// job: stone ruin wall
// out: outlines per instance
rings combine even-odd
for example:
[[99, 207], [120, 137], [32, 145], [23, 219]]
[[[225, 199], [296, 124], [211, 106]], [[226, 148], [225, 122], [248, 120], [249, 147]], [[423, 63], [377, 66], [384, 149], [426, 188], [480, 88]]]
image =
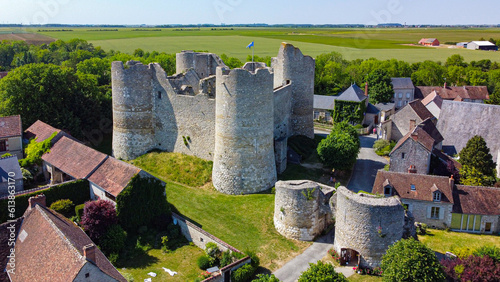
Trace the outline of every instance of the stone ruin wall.
[[[275, 197], [274, 224], [278, 232], [287, 238], [306, 241], [311, 241], [325, 229], [329, 224], [333, 223], [332, 216], [332, 210], [329, 204], [330, 197], [333, 195], [334, 188], [316, 183], [316, 182], [305, 180], [297, 180], [295, 181], [281, 181], [277, 182], [275, 187], [276, 191]], [[312, 193], [310, 199], [307, 198], [308, 193]]]
[[[334, 248], [340, 255], [342, 249], [351, 249], [356, 251], [361, 255], [360, 263], [360, 267], [367, 267], [371, 268], [380, 266], [381, 260], [388, 247], [403, 237], [405, 222], [405, 211], [398, 197], [382, 198], [366, 194], [357, 194], [350, 191], [344, 187], [339, 187], [336, 193], [335, 231]], [[382, 228], [380, 234], [378, 231], [379, 226]]]

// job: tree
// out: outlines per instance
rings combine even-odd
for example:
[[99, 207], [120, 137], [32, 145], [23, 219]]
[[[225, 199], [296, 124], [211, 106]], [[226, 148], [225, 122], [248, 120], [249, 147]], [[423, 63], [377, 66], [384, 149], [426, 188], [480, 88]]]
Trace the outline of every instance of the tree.
[[445, 66], [449, 67], [450, 66], [467, 67], [467, 65], [465, 62], [464, 57], [458, 54], [455, 54], [447, 58], [445, 65]]
[[460, 171], [462, 183], [470, 183], [470, 185], [493, 185], [496, 181], [496, 165], [484, 139], [480, 136], [476, 135], [469, 140], [464, 148], [459, 152], [459, 161], [462, 165], [462, 169]]
[[310, 263], [310, 268], [302, 273], [297, 282], [339, 282], [348, 281], [342, 273], [337, 273], [332, 265], [327, 263], [323, 263], [322, 261], [318, 261], [316, 264]]
[[100, 244], [100, 239], [106, 234], [108, 230], [112, 225], [117, 224], [118, 220], [115, 208], [112, 202], [105, 200], [99, 200], [95, 201], [86, 202], [85, 205], [81, 223], [84, 229], [91, 239], [98, 244]]
[[436, 86], [444, 84], [444, 76], [446, 73], [446, 68], [437, 63], [432, 61], [427, 60], [425, 61], [414, 65], [418, 69], [410, 76], [414, 84], [420, 86]]
[[120, 252], [123, 248], [126, 240], [127, 234], [120, 225], [116, 224], [110, 226], [105, 234], [101, 239], [100, 246], [103, 252], [108, 255], [112, 254], [116, 254]]
[[390, 246], [386, 253], [382, 258], [381, 264], [383, 280], [386, 281], [445, 281], [445, 276], [443, 269], [434, 252], [422, 243], [411, 238], [412, 239], [403, 239]]
[[254, 282], [279, 282], [281, 281], [272, 274], [271, 275], [267, 274], [258, 274], [257, 277], [258, 278], [251, 281]]
[[321, 160], [325, 165], [330, 166], [336, 169], [344, 170], [351, 169], [356, 160], [358, 154], [360, 150], [360, 143], [358, 134], [356, 130], [353, 126], [345, 122], [341, 122], [336, 124], [329, 135], [318, 144], [317, 151]]
[[382, 102], [390, 102], [393, 96], [394, 96], [394, 92], [393, 87], [391, 82], [391, 78], [388, 74], [384, 69], [376, 69], [370, 73], [367, 77], [368, 87], [368, 92], [371, 104], [376, 104]]

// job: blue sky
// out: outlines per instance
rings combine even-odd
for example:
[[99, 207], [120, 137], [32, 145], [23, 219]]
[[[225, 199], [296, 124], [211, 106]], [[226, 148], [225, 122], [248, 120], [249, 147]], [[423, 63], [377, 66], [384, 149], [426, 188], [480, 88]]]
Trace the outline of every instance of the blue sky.
[[191, 1], [151, 0], [44, 0], [0, 0], [0, 23], [54, 23], [77, 24], [191, 24], [210, 23], [214, 24], [227, 23], [266, 23], [270, 24], [287, 23], [336, 24], [351, 23], [370, 24], [391, 22], [413, 24], [500, 24], [500, 1], [494, 0], [467, 1], [463, 0], [311, 0], [195, 0]]

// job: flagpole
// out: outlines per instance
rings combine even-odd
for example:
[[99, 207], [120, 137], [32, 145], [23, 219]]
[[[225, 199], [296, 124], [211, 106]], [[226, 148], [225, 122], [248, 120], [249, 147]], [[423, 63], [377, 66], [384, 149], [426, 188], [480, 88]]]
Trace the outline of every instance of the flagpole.
[[254, 48], [256, 47], [252, 46], [252, 64], [254, 61]]

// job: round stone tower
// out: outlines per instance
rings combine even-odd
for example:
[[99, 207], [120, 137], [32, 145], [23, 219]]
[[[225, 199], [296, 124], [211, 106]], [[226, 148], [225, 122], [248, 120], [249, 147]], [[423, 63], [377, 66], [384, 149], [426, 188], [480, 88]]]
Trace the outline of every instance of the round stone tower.
[[270, 68], [262, 68], [252, 72], [242, 69], [236, 69], [230, 70], [226, 67], [218, 67], [216, 73], [216, 108], [214, 161], [213, 170], [213, 184], [218, 191], [228, 194], [242, 194], [255, 193], [271, 188], [277, 180], [276, 168], [274, 154], [274, 148], [273, 75]]
[[292, 135], [304, 135], [310, 138], [314, 138], [313, 113], [314, 90], [315, 62], [313, 58], [309, 56], [304, 56], [300, 50], [292, 45], [287, 43], [282, 43], [277, 57], [272, 59], [272, 67], [275, 73], [274, 82], [275, 88], [291, 83], [292, 87], [292, 108], [291, 119]]
[[288, 238], [293, 239], [307, 241], [311, 241], [325, 229], [332, 221], [332, 211], [329, 204], [329, 200], [335, 188], [321, 185], [315, 182], [304, 180], [296, 180], [294, 181], [278, 181], [275, 186], [275, 199], [274, 222], [275, 227], [279, 233]]
[[402, 238], [404, 230], [405, 218], [405, 211], [398, 197], [382, 198], [377, 196], [360, 193], [356, 194], [344, 187], [339, 187], [336, 193], [335, 234], [334, 247], [341, 257], [341, 264], [358, 265], [361, 267], [366, 267], [371, 268], [380, 266], [381, 260], [388, 247]]
[[112, 95], [113, 117], [113, 157], [120, 159], [134, 159], [150, 150], [154, 148], [154, 136], [152, 80], [152, 73], [149, 67], [135, 61], [129, 61], [125, 69], [122, 62], [112, 62]]

